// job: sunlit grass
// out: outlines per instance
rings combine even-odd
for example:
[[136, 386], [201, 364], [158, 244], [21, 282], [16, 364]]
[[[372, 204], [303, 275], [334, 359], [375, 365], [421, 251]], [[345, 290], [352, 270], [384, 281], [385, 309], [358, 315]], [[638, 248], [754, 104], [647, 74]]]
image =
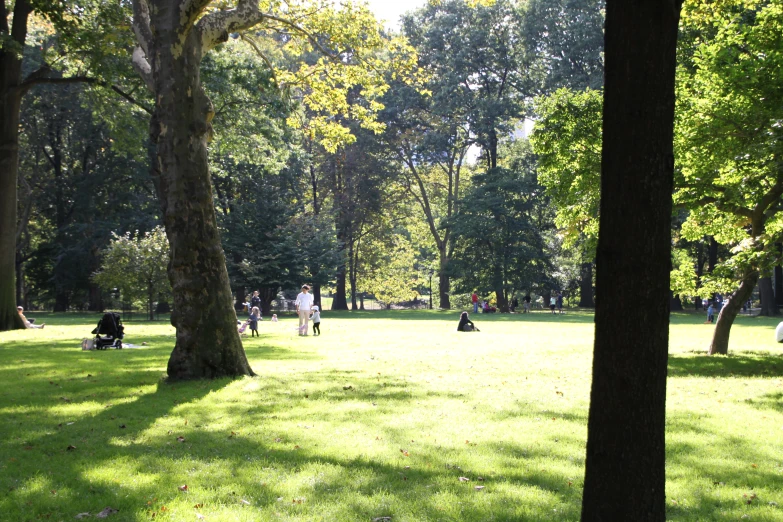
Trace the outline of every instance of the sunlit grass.
[[[47, 328], [0, 334], [0, 520], [72, 520], [80, 513], [96, 514], [107, 506], [119, 510], [109, 520], [215, 520], [365, 521], [387, 516], [397, 521], [579, 520], [592, 349], [593, 317], [583, 313], [474, 316], [481, 333], [456, 333], [456, 312], [403, 312], [327, 313], [323, 313], [322, 336], [297, 337], [293, 317], [260, 324], [261, 337], [243, 341], [256, 378], [167, 384], [164, 380], [167, 359], [173, 346], [173, 328], [166, 323], [128, 322], [126, 340], [143, 348], [83, 353], [78, 346], [98, 321], [95, 316], [39, 315]], [[672, 317], [668, 409], [667, 518], [671, 520], [783, 520], [783, 349], [773, 341], [775, 320], [740, 318], [733, 331], [730, 357], [704, 357], [712, 328], [701, 315], [679, 314]]]

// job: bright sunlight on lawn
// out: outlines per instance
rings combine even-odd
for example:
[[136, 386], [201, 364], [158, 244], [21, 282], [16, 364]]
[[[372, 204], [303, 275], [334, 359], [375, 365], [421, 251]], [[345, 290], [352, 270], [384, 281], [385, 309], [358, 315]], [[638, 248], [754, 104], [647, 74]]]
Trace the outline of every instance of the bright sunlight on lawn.
[[[83, 353], [79, 347], [99, 316], [32, 315], [47, 323], [46, 329], [0, 333], [0, 520], [17, 521], [90, 519], [108, 507], [119, 511], [108, 516], [109, 521], [193, 520], [402, 521], [579, 520], [591, 363], [593, 316], [588, 314], [473, 316], [481, 333], [456, 333], [457, 313], [423, 312], [325, 313], [320, 337], [297, 337], [292, 317], [260, 324], [261, 338], [245, 338], [244, 345], [257, 378], [167, 384], [163, 379], [175, 332], [167, 323], [127, 322], [125, 341], [146, 347]], [[681, 314], [672, 316], [668, 390], [667, 519], [682, 521], [727, 520], [783, 521], [783, 348], [774, 342], [774, 319], [740, 318], [733, 329], [730, 357], [704, 357], [713, 326], [702, 324], [704, 316]]]

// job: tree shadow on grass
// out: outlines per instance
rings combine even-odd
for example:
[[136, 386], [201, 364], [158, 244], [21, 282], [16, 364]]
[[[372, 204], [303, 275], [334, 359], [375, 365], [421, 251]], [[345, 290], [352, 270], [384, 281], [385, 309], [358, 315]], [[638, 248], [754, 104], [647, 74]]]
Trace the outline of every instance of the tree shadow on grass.
[[[308, 399], [353, 403], [357, 408], [373, 399], [406, 404], [425, 393], [404, 380], [358, 380], [349, 390], [339, 385], [346, 377], [357, 378], [352, 372], [320, 372], [315, 375], [299, 374], [281, 381], [252, 379], [167, 384], [159, 380], [153, 393], [127, 393], [134, 381], [148, 381], [157, 375], [152, 371], [139, 370], [128, 376], [87, 377], [82, 375], [64, 381], [65, 392], [45, 387], [44, 404], [56, 403], [58, 393], [98, 395], [106, 401], [97, 408], [72, 417], [72, 422], [59, 422], [57, 412], [26, 419], [40, 426], [21, 439], [2, 442], [4, 471], [0, 479], [0, 510], [12, 520], [71, 519], [80, 512], [96, 513], [107, 505], [120, 510], [112, 520], [137, 520], [166, 515], [161, 506], [175, 504], [186, 494], [188, 506], [205, 503], [199, 511], [226, 514], [247, 508], [255, 519], [272, 510], [305, 519], [362, 520], [391, 515], [397, 520], [459, 520], [520, 519], [518, 492], [508, 486], [521, 484], [537, 498], [535, 506], [523, 506], [539, 520], [577, 520], [577, 509], [572, 498], [556, 494], [568, 478], [551, 472], [533, 472], [482, 481], [487, 491], [477, 491], [475, 476], [470, 484], [458, 480], [464, 471], [450, 466], [448, 457], [433, 444], [423, 444], [419, 453], [430, 455], [427, 464], [415, 458], [375, 459], [352, 453], [344, 457], [320, 450], [317, 437], [295, 444], [298, 435], [289, 430], [277, 436], [263, 431], [269, 419], [288, 414], [287, 423], [305, 419], [295, 406], [307, 396], [285, 401], [286, 391], [317, 381], [324, 385]], [[271, 392], [265, 404], [245, 404], [239, 396], [226, 403], [219, 396], [229, 386], [265, 387]], [[366, 421], [348, 409], [334, 416], [335, 423]], [[394, 429], [373, 424], [367, 428], [396, 439], [403, 436]], [[304, 505], [291, 498], [291, 486], [276, 482], [294, 479], [298, 494], [307, 499]], [[334, 433], [324, 433], [325, 437], [337, 437], [341, 428], [337, 424]], [[178, 486], [190, 483], [188, 494], [178, 490]], [[489, 470], [475, 469], [475, 473], [490, 476]], [[29, 388], [40, 386], [39, 382], [24, 384]], [[333, 514], [324, 516], [324, 505]], [[176, 518], [194, 517], [192, 512]]]
[[[686, 503], [671, 497], [667, 498], [667, 520], [735, 520], [745, 513], [752, 519], [767, 520], [780, 520], [781, 515], [775, 504], [780, 498], [764, 498], [772, 493], [783, 491], [783, 478], [779, 456], [781, 449], [780, 445], [759, 445], [747, 437], [728, 434], [707, 428], [703, 417], [710, 415], [690, 416], [686, 413], [667, 415], [667, 480], [686, 487], [691, 493]], [[760, 498], [752, 497], [756, 489]]]
[[669, 377], [688, 377], [692, 376], [709, 377], [728, 377], [732, 376], [753, 377], [763, 377], [783, 376], [783, 355], [762, 351], [745, 351], [731, 353], [727, 356], [708, 356], [702, 353], [686, 354], [670, 354], [668, 359]]

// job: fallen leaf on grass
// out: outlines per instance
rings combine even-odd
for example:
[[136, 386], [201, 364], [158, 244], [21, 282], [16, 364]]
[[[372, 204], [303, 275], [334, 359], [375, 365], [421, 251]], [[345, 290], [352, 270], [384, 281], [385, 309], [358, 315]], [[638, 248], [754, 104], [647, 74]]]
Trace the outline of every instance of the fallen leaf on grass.
[[91, 517], [91, 514], [88, 512], [83, 512], [85, 513], [80, 513], [75, 516], [76, 519], [80, 519], [84, 518]]
[[127, 425], [123, 424], [119, 426], [120, 429], [124, 429], [127, 427], [125, 426]]
[[188, 487], [185, 483], [185, 485], [178, 486], [178, 489], [181, 491], [186, 492], [188, 491]]
[[197, 519], [202, 520], [206, 518], [201, 514], [197, 513], [196, 513]]
[[470, 481], [470, 479], [466, 477], [459, 477], [459, 481], [462, 482], [466, 482]]
[[350, 390], [354, 388], [350, 385], [346, 385], [348, 386], [343, 386], [344, 391], [345, 390]]
[[179, 442], [183, 443], [187, 440], [184, 437], [180, 436], [178, 436], [176, 440]]
[[194, 508], [199, 509], [203, 507], [203, 503], [198, 503], [193, 506]]
[[486, 488], [484, 487], [486, 486], [475, 486], [475, 488], [474, 488], [476, 491], [480, 491]]
[[389, 522], [393, 519], [392, 518], [391, 516], [382, 516], [384, 517], [380, 517], [374, 518], [371, 520], [374, 522]]
[[245, 505], [249, 505], [252, 504], [248, 501], [244, 499], [241, 499], [240, 502], [241, 504]]
[[110, 507], [106, 507], [99, 513], [94, 516], [97, 518], [106, 518], [111, 515], [117, 513], [118, 513], [119, 510]]
[[78, 449], [75, 446], [71, 445], [69, 445], [66, 449], [66, 451], [72, 451]]
[[409, 452], [403, 449], [400, 449], [400, 451], [405, 457], [409, 457]]

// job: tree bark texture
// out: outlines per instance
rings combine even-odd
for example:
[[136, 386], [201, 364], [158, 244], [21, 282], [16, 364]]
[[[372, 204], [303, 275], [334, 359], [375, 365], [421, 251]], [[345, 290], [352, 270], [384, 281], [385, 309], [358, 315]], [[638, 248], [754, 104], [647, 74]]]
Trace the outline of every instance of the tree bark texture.
[[594, 308], [595, 304], [593, 296], [593, 263], [589, 262], [581, 263], [580, 268], [580, 296], [579, 307], [584, 308]]
[[444, 248], [439, 254], [438, 286], [439, 298], [439, 308], [443, 310], [451, 310], [450, 301], [450, 278], [447, 271], [448, 269], [449, 258], [445, 251], [445, 243]]
[[13, 46], [6, 42], [0, 51], [0, 331], [26, 328], [16, 310], [17, 305], [15, 300], [17, 209], [18, 146], [20, 113], [22, 93], [20, 88], [22, 59], [20, 55], [26, 39], [28, 17], [32, 9], [27, 0], [17, 0], [14, 6], [12, 30], [7, 27], [9, 17], [4, 3], [0, 11], [3, 32], [11, 35], [11, 39], [18, 45], [20, 54], [14, 52]]
[[761, 303], [761, 310], [759, 315], [772, 317], [778, 315], [777, 307], [776, 305], [772, 279], [770, 275], [759, 279], [758, 285], [759, 287], [759, 292]]
[[[207, 33], [186, 22], [193, 16], [187, 9], [204, 9], [196, 3], [178, 0], [135, 0], [134, 27], [142, 33], [141, 45], [147, 58], [140, 72], [154, 92], [156, 103], [150, 126], [150, 135], [156, 147], [156, 184], [166, 231], [171, 250], [168, 274], [173, 290], [173, 307], [171, 321], [176, 330], [176, 344], [168, 363], [168, 377], [174, 380], [253, 375], [239, 337], [227, 270], [216, 221], [206, 148], [214, 110], [201, 85], [199, 68], [205, 46], [202, 39]], [[148, 10], [139, 16], [139, 6]], [[134, 58], [141, 52], [137, 49]]]
[[[673, 140], [675, 55], [680, 2], [655, 0], [624, 1], [608, 0], [606, 11], [605, 52], [605, 79], [600, 217], [596, 267], [598, 293], [592, 382], [589, 412], [586, 469], [581, 521], [665, 521], [665, 411], [669, 317], [669, 290], [671, 243], [670, 229], [673, 181]], [[639, 310], [639, 303], [644, 303], [642, 317], [628, 310]]]
[[[775, 303], [779, 306], [783, 306], [783, 268], [779, 262], [774, 268], [774, 283]], [[783, 246], [779, 243], [774, 246], [778, 252], [779, 259], [783, 257]]]
[[708, 350], [709, 355], [721, 354], [725, 355], [728, 354], [728, 346], [731, 327], [743, 304], [750, 298], [759, 278], [758, 272], [751, 270], [745, 273], [737, 290], [724, 300], [724, 305], [719, 314], [716, 323], [714, 334]]

